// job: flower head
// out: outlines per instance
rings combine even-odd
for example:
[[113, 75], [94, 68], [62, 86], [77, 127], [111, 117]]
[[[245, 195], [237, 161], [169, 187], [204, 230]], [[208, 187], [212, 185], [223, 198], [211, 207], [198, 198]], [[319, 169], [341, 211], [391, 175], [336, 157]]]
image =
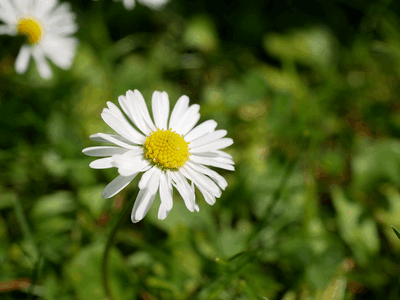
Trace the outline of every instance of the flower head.
[[107, 185], [101, 195], [105, 198], [110, 198], [127, 186], [138, 174], [144, 172], [139, 183], [139, 192], [131, 214], [132, 222], [138, 222], [146, 215], [154, 200], [155, 196], [159, 191], [161, 202], [158, 214], [159, 219], [165, 219], [174, 204], [172, 200], [173, 187], [177, 188], [189, 211], [200, 210], [195, 201], [194, 185], [198, 188], [208, 203], [213, 205], [227, 185], [226, 180], [216, 172], [205, 166], [206, 165], [234, 171], [232, 156], [220, 150], [231, 145], [233, 140], [225, 137], [227, 130], [215, 130], [217, 123], [213, 120], [206, 121], [195, 127], [200, 118], [199, 110], [200, 106], [196, 104], [189, 106], [189, 99], [186, 95], [179, 98], [169, 118], [169, 99], [166, 92], [154, 92], [152, 98], [152, 110], [154, 122], [151, 118], [144, 99], [139, 90], [129, 91], [124, 96], [120, 96], [118, 100], [123, 111], [139, 130], [132, 126], [118, 107], [110, 102], [101, 115], [103, 119], [118, 135], [99, 133], [90, 136], [91, 140], [111, 143], [116, 146], [106, 146], [90, 147], [83, 150], [86, 155], [99, 157], [106, 156], [91, 162], [90, 167], [97, 169], [116, 167], [120, 175]]
[[35, 61], [40, 74], [44, 78], [51, 78], [52, 72], [46, 60], [46, 57], [53, 61], [59, 67], [66, 69], [70, 67], [74, 56], [77, 43], [76, 39], [70, 36], [77, 31], [77, 26], [74, 21], [75, 16], [70, 10], [69, 3], [64, 3], [58, 6], [58, 0], [2, 0], [0, 3], [0, 18], [5, 24], [0, 26], [0, 34], [6, 34], [14, 36], [19, 35], [26, 37], [26, 42], [22, 46], [15, 63], [15, 68], [18, 73], [24, 73], [28, 67], [31, 55]]

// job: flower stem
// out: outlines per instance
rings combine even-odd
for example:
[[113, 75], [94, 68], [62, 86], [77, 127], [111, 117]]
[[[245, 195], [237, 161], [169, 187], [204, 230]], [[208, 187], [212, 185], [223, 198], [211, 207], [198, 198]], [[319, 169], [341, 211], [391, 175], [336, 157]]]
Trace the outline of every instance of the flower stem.
[[133, 196], [131, 201], [126, 201], [123, 206], [122, 210], [119, 215], [119, 217], [116, 221], [108, 237], [106, 245], [103, 254], [102, 265], [103, 283], [105, 295], [105, 300], [113, 300], [111, 293], [110, 285], [109, 280], [108, 263], [110, 252], [114, 242], [115, 237], [119, 229], [123, 223], [129, 215], [133, 206], [133, 204], [136, 198]]

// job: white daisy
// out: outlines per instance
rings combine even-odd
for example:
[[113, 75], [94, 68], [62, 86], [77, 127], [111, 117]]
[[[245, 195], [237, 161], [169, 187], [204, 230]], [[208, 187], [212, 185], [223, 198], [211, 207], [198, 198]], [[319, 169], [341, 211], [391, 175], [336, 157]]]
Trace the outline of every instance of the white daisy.
[[[206, 121], [195, 127], [200, 118], [199, 110], [200, 106], [196, 104], [189, 106], [189, 99], [186, 95], [179, 98], [169, 118], [169, 101], [167, 92], [154, 91], [152, 98], [152, 108], [154, 123], [151, 118], [142, 94], [137, 90], [133, 91], [129, 90], [125, 95], [118, 98], [120, 105], [125, 113], [142, 134], [130, 124], [116, 105], [110, 102], [101, 115], [103, 119], [118, 135], [99, 133], [90, 136], [90, 140], [113, 143], [117, 146], [110, 146], [90, 147], [83, 150], [84, 154], [97, 157], [107, 156], [91, 162], [90, 167], [98, 169], [117, 167], [120, 175], [106, 186], [101, 195], [105, 198], [110, 198], [127, 186], [139, 173], [144, 172], [139, 183], [139, 192], [131, 214], [132, 222], [138, 222], [146, 215], [158, 191], [160, 195], [161, 202], [158, 214], [158, 219], [165, 219], [173, 205], [172, 194], [174, 186], [182, 197], [186, 206], [190, 211], [199, 210], [198, 206], [195, 202], [194, 184], [203, 195], [207, 203], [213, 205], [227, 185], [226, 180], [216, 172], [203, 165], [234, 170], [232, 156], [219, 150], [229, 146], [234, 142], [231, 138], [222, 138], [227, 134], [227, 130], [215, 130], [217, 123], [213, 120]], [[190, 185], [187, 180], [191, 181]]]
[[[137, 0], [139, 3], [148, 7], [155, 10], [158, 10], [164, 7], [170, 0]], [[131, 10], [135, 7], [136, 3], [136, 1], [134, 0], [122, 0], [123, 4], [126, 9]], [[113, 0], [116, 1], [121, 1], [119, 0]], [[96, 1], [98, 0], [94, 0]]]
[[52, 77], [52, 72], [50, 67], [46, 60], [46, 57], [53, 61], [56, 65], [64, 69], [68, 69], [71, 65], [74, 57], [77, 43], [76, 39], [70, 36], [77, 31], [77, 26], [75, 22], [75, 15], [70, 11], [70, 7], [68, 3], [63, 3], [58, 6], [58, 0], [0, 0], [0, 18], [5, 24], [0, 26], [0, 34], [17, 35], [21, 35], [26, 36], [26, 44], [22, 45], [19, 53], [16, 59], [15, 66], [16, 72], [21, 74], [27, 70], [31, 55], [34, 59], [41, 76], [46, 79]]

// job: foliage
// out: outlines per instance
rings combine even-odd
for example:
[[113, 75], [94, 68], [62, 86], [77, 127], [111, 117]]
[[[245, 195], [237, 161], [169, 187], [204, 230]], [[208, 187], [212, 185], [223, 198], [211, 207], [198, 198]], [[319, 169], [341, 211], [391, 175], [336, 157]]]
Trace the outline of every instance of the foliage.
[[[335, 1], [294, 3], [290, 11], [280, 4], [250, 3], [242, 10], [238, 1], [228, 8], [206, 0], [203, 4], [173, 0], [163, 11], [153, 11], [138, 4], [133, 11], [124, 10], [122, 4], [111, 1], [86, 2], [70, 1], [78, 15], [80, 44], [72, 68], [66, 72], [52, 65], [55, 77], [49, 81], [42, 80], [32, 62], [26, 75], [16, 75], [13, 67], [18, 48], [9, 36], [0, 36], [4, 46], [0, 51], [0, 144], [0, 287], [0, 299], [26, 299], [31, 292], [35, 299], [104, 299], [101, 260], [107, 237], [125, 202], [137, 196], [137, 179], [123, 192], [111, 199], [103, 200], [100, 192], [117, 174], [116, 169], [92, 170], [88, 165], [92, 160], [81, 153], [82, 149], [94, 145], [87, 137], [95, 132], [111, 132], [99, 116], [107, 101], [114, 102], [129, 89], [139, 89], [149, 101], [154, 90], [167, 91], [173, 106], [182, 93], [201, 106], [201, 121], [214, 118], [235, 142], [226, 150], [234, 157], [236, 172], [220, 172], [228, 180], [228, 187], [212, 208], [197, 194], [200, 212], [189, 213], [176, 191], [173, 209], [165, 221], [157, 220], [157, 207], [153, 206], [143, 221], [133, 225], [128, 217], [117, 235], [109, 260], [110, 284], [114, 299], [382, 299], [395, 300], [400, 298], [400, 242], [390, 225], [400, 228], [400, 27], [400, 21], [394, 3], [382, 2]], [[330, 15], [325, 18], [319, 8], [306, 9], [317, 5]], [[19, 288], [13, 291], [12, 280], [17, 280]]]

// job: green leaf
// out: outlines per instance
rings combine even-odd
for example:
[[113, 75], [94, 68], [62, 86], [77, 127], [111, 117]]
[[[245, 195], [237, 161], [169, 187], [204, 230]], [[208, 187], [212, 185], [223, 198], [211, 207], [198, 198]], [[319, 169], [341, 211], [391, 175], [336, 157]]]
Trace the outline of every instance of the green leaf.
[[393, 226], [391, 226], [393, 230], [399, 239], [400, 239], [400, 231]]
[[[75, 257], [68, 266], [67, 271], [78, 299], [84, 300], [88, 299], [95, 300], [104, 300], [104, 290], [102, 284], [102, 280], [101, 263], [104, 250], [104, 244], [92, 244], [92, 245], [82, 249]], [[115, 249], [113, 249], [110, 254], [109, 261], [109, 267], [110, 285], [113, 298], [115, 300], [133, 299], [133, 294], [132, 283], [129, 283], [129, 277], [122, 255]]]
[[76, 206], [72, 196], [72, 193], [68, 191], [59, 191], [53, 194], [44, 196], [37, 200], [31, 211], [31, 216], [36, 219], [40, 219], [44, 217], [50, 217], [55, 216], [60, 214], [74, 211], [76, 208]]
[[[377, 254], [379, 251], [380, 245], [376, 222], [369, 216], [363, 217], [364, 209], [359, 203], [349, 200], [340, 186], [333, 186], [331, 190], [332, 198], [335, 209], [337, 213], [337, 222], [339, 227], [340, 233], [343, 238], [353, 251], [355, 255], [358, 259], [361, 265], [365, 265], [371, 256]], [[361, 215], [363, 218], [361, 221]]]

